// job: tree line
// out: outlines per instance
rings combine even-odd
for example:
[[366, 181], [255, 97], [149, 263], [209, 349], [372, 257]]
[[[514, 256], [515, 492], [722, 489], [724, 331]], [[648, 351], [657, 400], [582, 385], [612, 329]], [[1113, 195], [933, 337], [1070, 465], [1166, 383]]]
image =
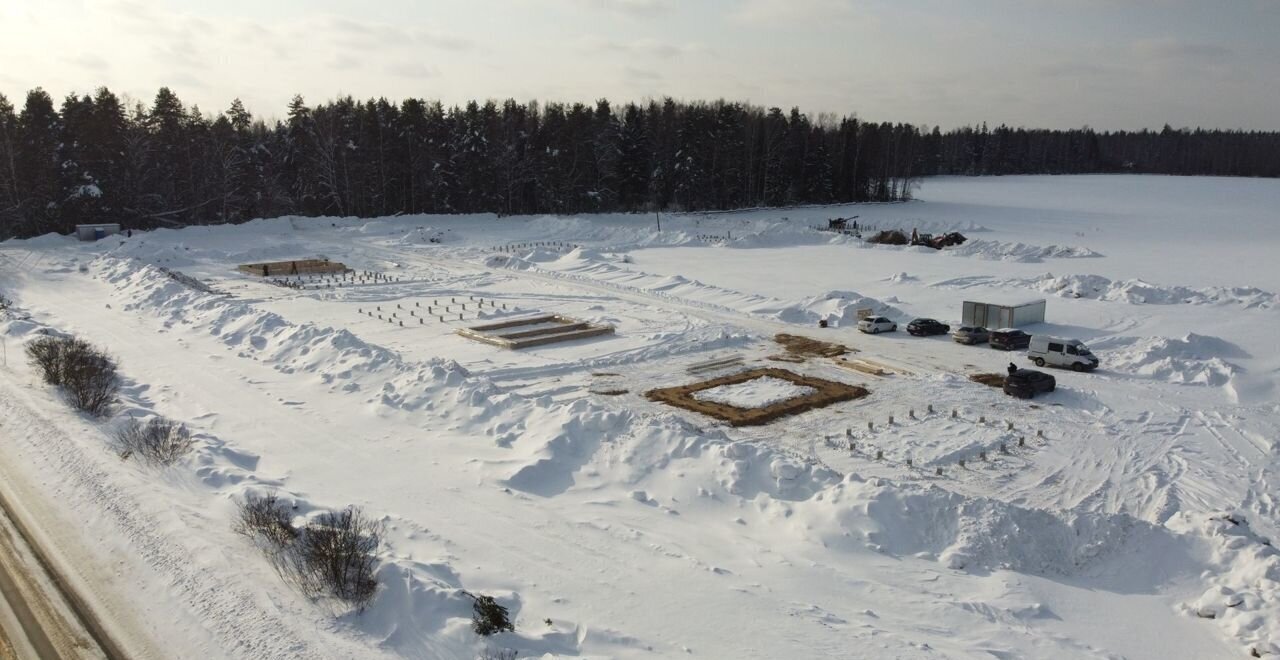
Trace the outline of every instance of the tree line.
[[1280, 133], [1188, 129], [1129, 132], [1068, 131], [965, 127], [946, 132], [908, 124], [866, 122], [852, 116], [817, 115], [726, 101], [705, 102], [665, 99], [627, 105], [493, 101], [448, 107], [434, 101], [341, 98], [312, 106], [295, 96], [282, 120], [254, 118], [238, 99], [224, 112], [210, 114], [183, 103], [169, 88], [161, 88], [150, 105], [126, 102], [104, 87], [89, 95], [68, 95], [59, 106], [43, 89], [30, 90], [21, 109], [0, 94], [0, 238], [69, 231], [78, 223], [117, 222], [136, 228], [236, 222], [282, 215], [388, 216], [397, 214], [490, 212], [504, 214], [708, 210], [821, 203], [908, 200], [918, 177], [942, 174], [1090, 173], [1103, 172], [1280, 176]]

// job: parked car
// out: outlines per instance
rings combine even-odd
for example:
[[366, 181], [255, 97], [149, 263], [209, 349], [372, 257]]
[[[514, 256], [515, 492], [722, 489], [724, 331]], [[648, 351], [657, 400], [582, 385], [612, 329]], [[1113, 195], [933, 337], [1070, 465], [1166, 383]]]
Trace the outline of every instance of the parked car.
[[910, 322], [907, 326], [908, 333], [915, 336], [928, 336], [948, 333], [951, 327], [934, 319], [926, 318], [919, 318]]
[[883, 332], [891, 332], [897, 330], [897, 324], [894, 322], [884, 317], [869, 317], [858, 321], [858, 329], [864, 333], [877, 334]]
[[1044, 335], [1033, 335], [1029, 343], [1027, 354], [1028, 358], [1038, 366], [1042, 367], [1047, 365], [1071, 368], [1075, 371], [1088, 371], [1097, 368], [1099, 364], [1098, 358], [1091, 353], [1087, 346], [1078, 340], [1057, 338]]
[[989, 340], [989, 332], [985, 327], [966, 326], [962, 326], [952, 333], [952, 339], [958, 343], [970, 345], [985, 343]]
[[1004, 393], [1018, 398], [1029, 399], [1042, 392], [1053, 392], [1056, 388], [1056, 381], [1053, 376], [1043, 372], [1029, 369], [1019, 369], [1008, 375], [1003, 386]]
[[1005, 328], [991, 332], [989, 342], [992, 348], [1003, 350], [1014, 350], [1028, 347], [1031, 337], [1028, 333], [1014, 328]]

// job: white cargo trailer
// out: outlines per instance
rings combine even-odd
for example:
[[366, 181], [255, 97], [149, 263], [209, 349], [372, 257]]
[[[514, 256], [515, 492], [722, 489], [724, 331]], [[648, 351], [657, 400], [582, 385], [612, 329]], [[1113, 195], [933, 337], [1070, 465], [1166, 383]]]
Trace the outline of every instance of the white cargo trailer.
[[984, 327], [992, 329], [1009, 328], [1045, 322], [1046, 299], [1036, 299], [1009, 303], [997, 302], [963, 301], [962, 324], [966, 326]]

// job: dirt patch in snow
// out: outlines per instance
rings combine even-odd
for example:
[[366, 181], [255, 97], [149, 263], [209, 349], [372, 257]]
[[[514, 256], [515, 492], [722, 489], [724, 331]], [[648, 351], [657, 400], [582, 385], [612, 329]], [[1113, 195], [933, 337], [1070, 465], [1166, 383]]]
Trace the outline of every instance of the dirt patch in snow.
[[971, 381], [995, 388], [1002, 388], [1005, 381], [1005, 375], [998, 373], [978, 373], [972, 374], [968, 377]]
[[[735, 426], [761, 425], [788, 416], [840, 402], [862, 398], [870, 393], [865, 388], [803, 375], [777, 368], [760, 368], [687, 385], [653, 390], [646, 393], [647, 398], [719, 419]], [[698, 393], [728, 385], [736, 385], [764, 377], [786, 381], [797, 386], [812, 388], [810, 393], [783, 399], [753, 408], [742, 408], [717, 401], [698, 399]]]
[[829, 342], [818, 340], [812, 338], [784, 333], [780, 333], [774, 336], [774, 341], [784, 347], [788, 355], [802, 358], [809, 357], [835, 357], [849, 353], [851, 349], [839, 343]]

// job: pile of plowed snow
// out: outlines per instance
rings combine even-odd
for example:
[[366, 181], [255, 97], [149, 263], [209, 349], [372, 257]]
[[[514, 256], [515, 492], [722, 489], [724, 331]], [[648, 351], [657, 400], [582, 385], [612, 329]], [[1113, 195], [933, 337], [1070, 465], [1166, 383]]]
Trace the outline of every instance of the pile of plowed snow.
[[1251, 287], [1214, 287], [1198, 288], [1158, 285], [1134, 279], [1116, 281], [1097, 275], [1071, 275], [1059, 277], [1047, 274], [1027, 281], [1026, 286], [1065, 297], [1097, 299], [1101, 300], [1126, 302], [1134, 304], [1198, 304], [1237, 305], [1247, 308], [1271, 308], [1280, 303], [1280, 298], [1277, 294]]
[[823, 294], [807, 298], [798, 303], [786, 307], [772, 315], [780, 320], [792, 323], [811, 325], [820, 320], [825, 320], [836, 326], [851, 326], [857, 323], [859, 309], [870, 309], [872, 315], [888, 317], [894, 319], [905, 319], [905, 313], [884, 301], [869, 297], [850, 291], [831, 291]]
[[1171, 305], [1176, 304], [1211, 305], [1234, 305], [1249, 309], [1268, 309], [1280, 306], [1280, 295], [1252, 287], [1212, 287], [1196, 288], [1153, 284], [1138, 279], [1112, 280], [1104, 276], [1091, 274], [1077, 274], [1061, 276], [1046, 273], [1038, 276], [1023, 278], [1000, 278], [989, 276], [965, 276], [934, 282], [932, 286], [952, 288], [989, 287], [1017, 287], [1035, 290], [1067, 298], [1078, 298], [1137, 304]]
[[1073, 246], [1060, 246], [1056, 245], [1044, 246], [1031, 245], [1018, 242], [1007, 242], [983, 240], [970, 240], [961, 245], [943, 249], [944, 253], [954, 256], [976, 257], [981, 259], [1033, 263], [1047, 259], [1090, 258], [1104, 256], [1088, 248]]
[[1213, 585], [1198, 598], [1183, 605], [1184, 611], [1198, 617], [1218, 621], [1227, 635], [1237, 639], [1247, 651], [1241, 656], [1266, 657], [1280, 656], [1280, 585], [1280, 552], [1274, 546], [1273, 541], [1256, 533], [1242, 514], [1232, 513], [1212, 516], [1197, 524], [1185, 520], [1181, 525], [1207, 536], [1212, 543], [1211, 559], [1217, 570], [1211, 572]]
[[1220, 386], [1227, 384], [1240, 368], [1223, 358], [1243, 356], [1243, 352], [1240, 348], [1220, 338], [1190, 333], [1181, 338], [1115, 336], [1094, 342], [1091, 347], [1099, 352], [1101, 361], [1108, 369], [1177, 384]]
[[1154, 546], [1166, 548], [1189, 545], [1164, 528], [1121, 514], [1056, 513], [1021, 507], [985, 498], [968, 497], [935, 487], [900, 484], [880, 479], [862, 480], [852, 474], [798, 511], [797, 522], [813, 530], [827, 547], [855, 550], [864, 548], [891, 555], [935, 559], [949, 568], [976, 571], [1003, 569], [1045, 575], [1069, 575], [1107, 571], [1101, 564], [1126, 549]]

